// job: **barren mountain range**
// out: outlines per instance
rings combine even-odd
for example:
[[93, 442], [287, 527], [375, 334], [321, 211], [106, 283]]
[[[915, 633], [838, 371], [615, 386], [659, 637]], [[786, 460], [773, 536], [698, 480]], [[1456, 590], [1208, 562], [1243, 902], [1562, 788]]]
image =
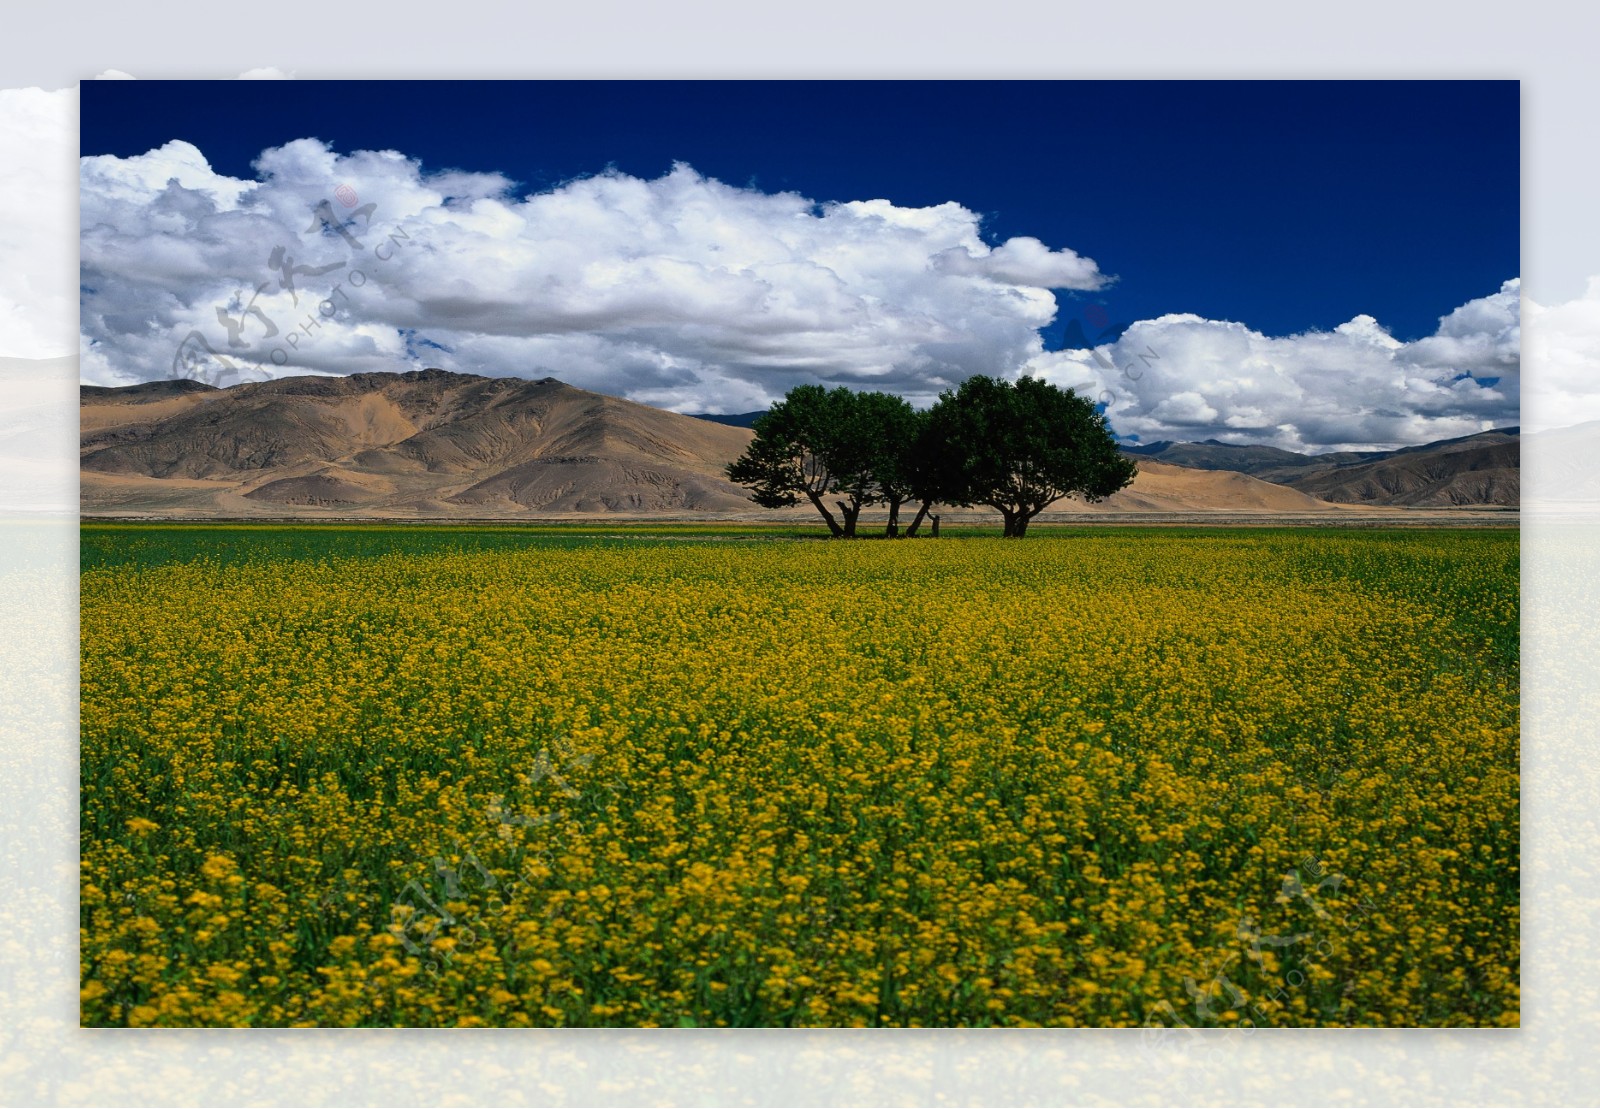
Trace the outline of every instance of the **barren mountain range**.
[[291, 378], [219, 389], [184, 381], [83, 391], [81, 457], [83, 510], [132, 510], [187, 515], [291, 515], [320, 510], [366, 515], [480, 518], [603, 513], [718, 513], [747, 507], [744, 492], [721, 475], [723, 465], [742, 451], [751, 433], [568, 387], [557, 381], [481, 377], [431, 370], [411, 373]]
[[[538, 381], [429, 371], [292, 378], [220, 388], [179, 379], [120, 388], [81, 387], [80, 500], [84, 515], [179, 517], [344, 517], [446, 519], [522, 519], [580, 517], [808, 518], [815, 514], [807, 505], [777, 513], [757, 508], [723, 471], [753, 437], [750, 429], [662, 410], [574, 388], [549, 377]], [[1386, 489], [1387, 472], [1370, 476], [1323, 465], [1305, 468], [1308, 489], [1223, 467], [1197, 467], [1153, 451], [1140, 457], [1140, 473], [1133, 485], [1096, 506], [1064, 501], [1056, 508], [1078, 512], [1333, 514], [1361, 513], [1363, 506], [1329, 503], [1349, 496], [1312, 495], [1315, 475], [1348, 474]], [[1511, 503], [1515, 503], [1515, 440], [1511, 444]]]
[[1480, 505], [1517, 506], [1520, 495], [1520, 445], [1518, 428], [1505, 428], [1398, 450], [1302, 455], [1272, 447], [1231, 445], [1212, 440], [1196, 443], [1163, 442], [1123, 450], [1143, 462], [1152, 459], [1198, 469], [1240, 472], [1332, 502], [1395, 506], [1436, 507]]

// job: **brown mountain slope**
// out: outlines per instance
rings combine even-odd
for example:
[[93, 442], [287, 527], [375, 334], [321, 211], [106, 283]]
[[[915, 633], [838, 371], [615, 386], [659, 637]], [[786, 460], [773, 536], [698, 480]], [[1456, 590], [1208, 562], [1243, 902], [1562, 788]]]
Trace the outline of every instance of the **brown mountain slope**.
[[[741, 517], [751, 519], [816, 518], [806, 504], [777, 513], [760, 509], [722, 475], [751, 439], [749, 429], [683, 416], [559, 383], [430, 372], [296, 378], [216, 389], [175, 382], [120, 389], [82, 389], [81, 503], [84, 514], [207, 517], [521, 518], [604, 515]], [[1064, 500], [1055, 512], [1333, 514], [1361, 512], [1235, 472], [1193, 470], [1144, 458], [1133, 486], [1096, 505]], [[993, 513], [955, 511], [950, 517], [987, 517]]]
[[1093, 505], [1074, 500], [1058, 502], [1053, 508], [1058, 511], [1107, 513], [1128, 512], [1194, 512], [1293, 514], [1317, 513], [1330, 514], [1349, 513], [1352, 508], [1324, 501], [1297, 490], [1235, 472], [1199, 470], [1144, 458], [1138, 460], [1139, 471], [1131, 486]]
[[129, 403], [118, 390], [84, 390], [81, 460], [84, 511], [135, 511], [147, 496], [159, 502], [159, 511], [201, 515], [258, 515], [305, 509], [399, 516], [487, 516], [585, 512], [716, 512], [747, 508], [746, 493], [722, 476], [722, 469], [750, 440], [749, 430], [718, 425], [573, 388], [552, 379], [532, 381], [426, 371], [331, 378], [295, 378], [210, 391], [191, 403]]
[[118, 442], [117, 430], [148, 425], [179, 414], [207, 401], [223, 395], [223, 391], [199, 382], [181, 379], [148, 383], [122, 388], [80, 386], [80, 433], [86, 443], [92, 433], [103, 445]]
[[1520, 497], [1520, 444], [1517, 438], [1490, 433], [1488, 441], [1433, 444], [1427, 449], [1399, 452], [1377, 460], [1318, 469], [1274, 478], [1293, 488], [1330, 502], [1422, 507], [1440, 507], [1470, 505], [1518, 505]]
[[1213, 440], [1196, 443], [1162, 443], [1123, 448], [1130, 456], [1204, 470], [1235, 471], [1294, 488], [1329, 502], [1418, 507], [1517, 506], [1520, 492], [1519, 431], [1513, 426], [1397, 450], [1301, 455], [1271, 447], [1230, 445]]

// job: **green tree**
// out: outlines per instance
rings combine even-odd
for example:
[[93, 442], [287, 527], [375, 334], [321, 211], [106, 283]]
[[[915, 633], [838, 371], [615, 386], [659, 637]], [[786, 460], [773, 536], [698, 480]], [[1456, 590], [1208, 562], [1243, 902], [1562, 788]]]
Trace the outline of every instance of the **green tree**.
[[964, 506], [985, 505], [1002, 513], [1006, 538], [1022, 538], [1032, 518], [1060, 498], [1076, 495], [1089, 502], [1098, 501], [1129, 485], [1138, 471], [1134, 463], [1119, 453], [1106, 421], [1089, 399], [1027, 375], [1012, 383], [977, 374], [954, 390], [945, 392], [929, 414], [929, 435], [940, 445], [945, 461], [940, 474], [945, 502]]
[[854, 419], [850, 434], [867, 448], [865, 463], [866, 503], [884, 503], [889, 509], [884, 535], [890, 537], [898, 536], [900, 507], [913, 497], [918, 475], [918, 453], [921, 448], [921, 432], [925, 417], [901, 397], [881, 392], [856, 393]]
[[[830, 391], [816, 385], [802, 385], [793, 389], [752, 425], [756, 435], [745, 452], [726, 469], [730, 480], [751, 487], [751, 499], [763, 507], [780, 508], [798, 504], [802, 496], [816, 508], [834, 537], [853, 537], [857, 517], [871, 494], [870, 482], [862, 476], [869, 473], [870, 448], [859, 439], [856, 396], [844, 386]], [[846, 498], [837, 502], [845, 521], [841, 525], [822, 499], [833, 494]]]
[[[754, 423], [755, 437], [743, 455], [727, 468], [731, 480], [752, 487], [751, 499], [767, 508], [787, 507], [804, 498], [814, 505], [835, 537], [855, 537], [860, 514], [866, 506], [883, 503], [890, 509], [885, 535], [897, 535], [900, 507], [913, 497], [919, 478], [918, 452], [922, 444], [921, 428], [926, 418], [901, 397], [881, 392], [856, 392], [842, 386], [830, 390], [814, 385], [796, 387]], [[836, 517], [824, 501], [835, 496]]]
[[916, 536], [923, 522], [935, 505], [949, 501], [948, 489], [960, 486], [958, 461], [941, 436], [929, 410], [917, 413], [916, 433], [902, 459], [909, 498], [918, 502], [918, 510], [906, 532], [907, 536]]

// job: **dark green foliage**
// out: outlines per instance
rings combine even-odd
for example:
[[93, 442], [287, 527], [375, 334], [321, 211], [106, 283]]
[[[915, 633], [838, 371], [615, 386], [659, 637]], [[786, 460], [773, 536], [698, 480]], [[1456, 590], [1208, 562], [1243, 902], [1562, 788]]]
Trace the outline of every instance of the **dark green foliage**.
[[851, 476], [850, 488], [861, 493], [864, 503], [881, 503], [887, 505], [889, 512], [884, 535], [897, 536], [900, 506], [914, 497], [917, 484], [917, 451], [924, 417], [902, 398], [881, 392], [855, 393], [850, 433], [867, 448], [865, 470]]
[[[796, 387], [753, 424], [756, 435], [746, 453], [728, 467], [729, 479], [752, 488], [751, 499], [764, 507], [779, 508], [798, 504], [802, 497], [814, 505], [835, 537], [853, 537], [861, 509], [870, 503], [891, 502], [895, 511], [906, 496], [899, 474], [899, 458], [914, 436], [918, 415], [903, 399], [880, 393], [858, 393], [841, 386], [829, 391], [813, 384]], [[822, 498], [837, 495], [838, 519]]]
[[792, 507], [803, 496], [818, 508], [833, 535], [842, 535], [842, 529], [820, 499], [836, 486], [832, 457], [836, 439], [829, 426], [830, 396], [821, 386], [807, 385], [795, 388], [754, 423], [755, 437], [744, 454], [726, 469], [730, 480], [752, 487], [751, 499], [765, 508]]
[[930, 436], [939, 449], [938, 477], [944, 501], [960, 505], [986, 505], [1002, 512], [1006, 536], [1021, 538], [1033, 516], [1063, 497], [1076, 496], [1093, 503], [1127, 486], [1138, 471], [1134, 463], [1120, 454], [1105, 419], [1088, 399], [1030, 376], [1008, 382], [980, 375], [967, 379], [956, 391], [944, 393], [930, 413]]
[[[1137, 467], [1119, 453], [1104, 418], [1087, 399], [1029, 376], [1012, 383], [977, 375], [943, 396], [930, 412], [918, 413], [902, 398], [883, 393], [800, 385], [755, 422], [756, 436], [743, 456], [727, 468], [731, 480], [752, 487], [751, 499], [767, 508], [789, 507], [804, 497], [817, 508], [835, 537], [853, 537], [862, 507], [882, 503], [890, 509], [885, 535], [899, 535], [899, 507], [912, 500], [921, 506], [907, 534], [915, 534], [932, 504], [987, 505], [1001, 512], [1007, 537], [1023, 537], [1030, 519], [1056, 500], [1075, 495], [1094, 502], [1128, 485]], [[837, 519], [822, 498], [836, 496]]]

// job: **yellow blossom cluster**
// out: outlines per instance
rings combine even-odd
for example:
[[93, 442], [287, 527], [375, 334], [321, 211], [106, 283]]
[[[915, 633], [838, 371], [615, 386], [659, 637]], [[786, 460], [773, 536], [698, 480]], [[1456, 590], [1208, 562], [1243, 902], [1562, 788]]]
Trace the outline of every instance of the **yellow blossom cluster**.
[[[1074, 530], [1009, 542], [986, 538], [860, 542], [502, 542], [493, 549], [430, 549], [220, 560], [203, 556], [86, 568], [81, 585], [81, 1006], [86, 1025], [244, 1026], [473, 1025], [768, 1026], [1505, 1025], [1519, 1020], [1518, 544], [1514, 531]], [[126, 541], [161, 544], [161, 529], [127, 528]]]

